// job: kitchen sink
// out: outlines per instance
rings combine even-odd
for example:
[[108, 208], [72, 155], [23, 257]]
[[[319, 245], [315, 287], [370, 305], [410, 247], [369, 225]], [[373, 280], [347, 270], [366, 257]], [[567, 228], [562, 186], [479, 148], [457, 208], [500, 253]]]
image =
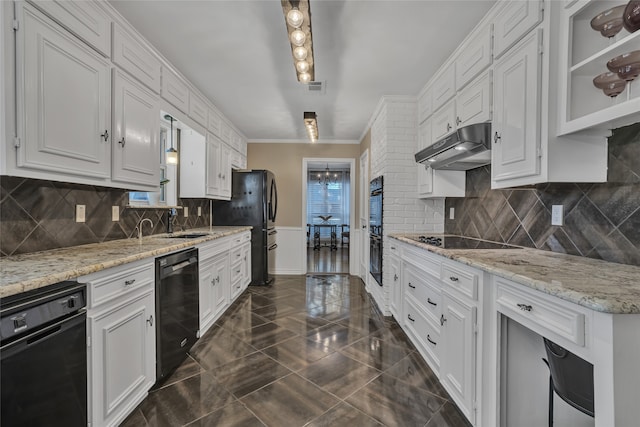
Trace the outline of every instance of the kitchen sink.
[[182, 239], [183, 238], [197, 238], [204, 237], [209, 235], [209, 233], [189, 233], [185, 234], [173, 235], [165, 236], [165, 238], [178, 238]]

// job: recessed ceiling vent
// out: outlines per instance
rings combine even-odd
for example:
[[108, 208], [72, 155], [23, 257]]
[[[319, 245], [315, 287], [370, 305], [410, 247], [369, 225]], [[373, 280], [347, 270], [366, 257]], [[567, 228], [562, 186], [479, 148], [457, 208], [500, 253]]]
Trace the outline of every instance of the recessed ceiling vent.
[[324, 94], [325, 92], [325, 85], [323, 82], [319, 81], [312, 81], [307, 84], [309, 92], [316, 93]]

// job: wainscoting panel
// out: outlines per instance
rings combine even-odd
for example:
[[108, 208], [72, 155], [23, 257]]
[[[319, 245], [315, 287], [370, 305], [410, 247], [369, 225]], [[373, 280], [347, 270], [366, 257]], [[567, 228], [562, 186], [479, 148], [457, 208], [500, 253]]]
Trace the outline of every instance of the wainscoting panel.
[[306, 273], [306, 229], [299, 227], [277, 227], [276, 244], [277, 244], [275, 270], [274, 274], [285, 275], [300, 275]]

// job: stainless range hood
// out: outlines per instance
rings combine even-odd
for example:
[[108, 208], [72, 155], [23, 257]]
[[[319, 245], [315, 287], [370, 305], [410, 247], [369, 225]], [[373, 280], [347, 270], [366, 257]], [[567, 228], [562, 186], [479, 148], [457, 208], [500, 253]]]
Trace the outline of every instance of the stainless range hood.
[[457, 130], [452, 134], [440, 140], [428, 147], [415, 154], [415, 158], [416, 162], [424, 164], [434, 169], [447, 170], [458, 170], [462, 171], [471, 169], [488, 164], [491, 162], [491, 155], [490, 151], [491, 147], [491, 123], [480, 123], [463, 127]]

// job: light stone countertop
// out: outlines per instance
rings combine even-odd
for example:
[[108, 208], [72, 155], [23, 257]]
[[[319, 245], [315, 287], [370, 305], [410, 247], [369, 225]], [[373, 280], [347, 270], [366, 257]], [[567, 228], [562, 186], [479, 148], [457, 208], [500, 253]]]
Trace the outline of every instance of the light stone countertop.
[[0, 298], [35, 289], [66, 280], [71, 280], [81, 276], [146, 258], [154, 257], [194, 246], [197, 244], [250, 230], [249, 226], [216, 226], [209, 228], [192, 229], [174, 234], [208, 233], [205, 237], [182, 239], [166, 238], [166, 233], [145, 237], [140, 241], [136, 239], [124, 239], [19, 255], [0, 258]]
[[408, 237], [418, 235], [395, 233], [388, 236], [400, 241], [429, 251], [464, 264], [481, 269], [493, 274], [596, 311], [619, 314], [640, 314], [640, 267], [609, 262], [595, 259], [527, 248], [517, 249], [445, 249], [417, 242]]

